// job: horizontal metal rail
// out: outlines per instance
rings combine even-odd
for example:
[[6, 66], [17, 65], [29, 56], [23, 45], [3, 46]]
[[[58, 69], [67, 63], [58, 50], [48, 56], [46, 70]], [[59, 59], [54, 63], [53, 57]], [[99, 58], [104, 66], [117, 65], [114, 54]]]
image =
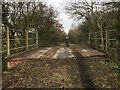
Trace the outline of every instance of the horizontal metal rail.
[[0, 53], [6, 52], [8, 50], [2, 50], [4, 51], [0, 51]]
[[[25, 40], [25, 38], [16, 38], [19, 40]], [[37, 39], [35, 38], [28, 38], [29, 40], [32, 39]], [[17, 39], [8, 39], [10, 40], [14, 41], [15, 40]], [[1, 39], [5, 41], [8, 40], [6, 39]]]
[[28, 47], [34, 46], [39, 44], [32, 44], [27, 46], [30, 46]]
[[37, 39], [35, 38], [28, 38], [29, 40], [32, 39]]
[[12, 50], [17, 50], [23, 48], [25, 48], [25, 46], [23, 46], [21, 47], [9, 49]]
[[[11, 56], [6, 56], [5, 59], [8, 58], [10, 58], [24, 53], [28, 51], [26, 50], [24, 51], [22, 51], [18, 53], [10, 55]], [[34, 48], [28, 50], [32, 50], [36, 49], [36, 47]]]
[[111, 41], [116, 41], [116, 39], [108, 39]]
[[[106, 50], [104, 51], [111, 49], [112, 50], [116, 50], [117, 47], [113, 47], [112, 43], [114, 42], [115, 46], [117, 45], [118, 40], [114, 37], [110, 37], [113, 32], [117, 33], [115, 32], [118, 30], [114, 29], [110, 29], [112, 30], [105, 30], [101, 32], [101, 31], [90, 32], [90, 34], [89, 32], [90, 36], [89, 39], [92, 45], [95, 45], [95, 47], [99, 47], [97, 46], [102, 47], [99, 49]], [[102, 37], [101, 35], [102, 33]], [[100, 42], [99, 43], [99, 41], [100, 41]]]
[[114, 50], [118, 50], [115, 48], [110, 48], [110, 49]]

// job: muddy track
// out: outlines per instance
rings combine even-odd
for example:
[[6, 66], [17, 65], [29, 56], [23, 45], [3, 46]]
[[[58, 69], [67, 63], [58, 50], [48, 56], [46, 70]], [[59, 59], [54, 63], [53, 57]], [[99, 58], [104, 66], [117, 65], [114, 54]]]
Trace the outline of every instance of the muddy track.
[[31, 60], [30, 62], [19, 64], [14, 70], [10, 70], [8, 74], [4, 74], [3, 77], [3, 87], [6, 88], [29, 88], [54, 88], [52, 87], [59, 88], [78, 88], [89, 89], [87, 88], [94, 90], [100, 88], [117, 88], [118, 81], [117, 78], [117, 72], [108, 66], [107, 66], [100, 62], [105, 62], [103, 61], [108, 59], [101, 57], [83, 57], [81, 53], [80, 55], [79, 48], [80, 47], [70, 47], [71, 51], [72, 49], [72, 54], [75, 56], [71, 58], [58, 58], [56, 59], [52, 58], [59, 48], [54, 48], [50, 50], [42, 57], [38, 59]]
[[83, 56], [82, 58], [82, 56], [77, 49], [74, 49], [74, 53], [76, 57], [77, 63], [78, 61], [79, 70], [78, 70], [80, 74], [79, 76], [80, 76], [81, 83], [84, 88], [85, 86], [85, 89], [90, 88], [92, 88], [92, 90], [96, 90], [94, 89], [97, 88], [94, 84], [90, 78], [90, 76], [86, 67], [85, 62], [84, 64], [85, 61]]
[[[10, 74], [6, 77], [5, 75], [4, 77], [3, 88], [27, 88], [41, 88], [39, 87], [45, 88], [49, 88], [47, 87], [54, 88], [54, 87], [57, 88], [63, 87], [66, 88], [80, 87], [78, 88], [82, 87], [80, 83], [79, 76], [79, 74], [77, 72], [78, 69], [77, 62], [76, 60], [71, 58], [72, 59], [47, 59], [47, 57], [45, 61], [45, 58], [43, 61], [42, 59], [40, 60], [33, 61], [19, 65], [19, 66], [15, 68], [17, 69], [11, 70]], [[31, 67], [32, 65], [32, 69]]]

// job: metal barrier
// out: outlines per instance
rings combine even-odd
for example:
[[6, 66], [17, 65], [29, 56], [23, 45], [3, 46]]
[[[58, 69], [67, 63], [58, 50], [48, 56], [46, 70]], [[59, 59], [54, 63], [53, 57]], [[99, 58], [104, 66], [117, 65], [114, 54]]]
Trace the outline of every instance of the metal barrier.
[[[29, 50], [33, 48], [37, 48], [38, 46], [38, 32], [34, 30], [34, 31], [29, 30], [28, 32], [26, 29], [26, 31], [9, 29], [7, 26], [6, 30], [3, 26], [2, 29], [2, 44], [3, 44], [1, 53], [5, 56], [4, 57], [8, 58], [9, 57], [20, 54], [21, 53]], [[11, 33], [11, 32], [14, 32], [14, 38]]]
[[[113, 36], [115, 37], [111, 36], [111, 32], [113, 35], [117, 35], [118, 34], [113, 34], [113, 32], [116, 33], [116, 30], [114, 29], [112, 30], [98, 31], [90, 33], [89, 32], [90, 36], [90, 44], [94, 45], [95, 47], [99, 47], [99, 49], [104, 50], [108, 51], [106, 50], [111, 49], [112, 49], [116, 50], [117, 46], [116, 48], [117, 44], [117, 40], [115, 36]], [[113, 44], [114, 41], [114, 46]]]
[[112, 29], [112, 30], [98, 31], [89, 33], [89, 43], [91, 46], [103, 51], [107, 53], [108, 55], [113, 56], [115, 57], [116, 61], [116, 62], [120, 62], [118, 56], [119, 56], [118, 53], [118, 44], [120, 43], [117, 37], [118, 35], [117, 30], [116, 29]]

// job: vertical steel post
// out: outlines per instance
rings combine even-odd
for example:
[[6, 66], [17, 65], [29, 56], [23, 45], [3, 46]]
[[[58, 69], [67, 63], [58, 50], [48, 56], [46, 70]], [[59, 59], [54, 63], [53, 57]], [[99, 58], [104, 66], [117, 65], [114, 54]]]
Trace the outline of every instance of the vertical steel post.
[[103, 34], [103, 30], [101, 30], [101, 45], [103, 51], [104, 49], [104, 39]]
[[10, 54], [10, 34], [9, 27], [7, 27], [7, 56], [11, 55]]
[[95, 32], [95, 47], [97, 47], [97, 32]]
[[0, 89], [2, 89], [2, 59], [3, 61], [2, 56], [2, 3], [0, 1]]
[[36, 33], [36, 48], [38, 48], [38, 30]]
[[26, 29], [25, 33], [26, 37], [26, 50], [28, 50], [28, 31]]
[[106, 29], [106, 46], [105, 44], [106, 48], [106, 52], [108, 49], [108, 31]]
[[89, 31], [89, 45], [91, 45], [91, 33]]

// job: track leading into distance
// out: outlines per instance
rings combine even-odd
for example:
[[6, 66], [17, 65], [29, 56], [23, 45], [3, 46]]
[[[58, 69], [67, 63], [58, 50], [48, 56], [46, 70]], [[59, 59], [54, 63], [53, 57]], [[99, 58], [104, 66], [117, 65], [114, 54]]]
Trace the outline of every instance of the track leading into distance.
[[[8, 74], [6, 73], [3, 74], [3, 87], [6, 88], [90, 88], [94, 89], [100, 87], [105, 87], [106, 83], [105, 79], [102, 81], [100, 81], [105, 75], [108, 75], [108, 83], [111, 84], [111, 81], [109, 81], [109, 78], [114, 78], [114, 76], [109, 76], [109, 74], [111, 75], [109, 71], [110, 67], [107, 67], [98, 62], [103, 59], [104, 58], [102, 58], [99, 60], [95, 61], [95, 60], [91, 60], [91, 56], [92, 58], [93, 59], [95, 57], [101, 56], [103, 57], [105, 54], [101, 52], [100, 51], [85, 47], [79, 46], [78, 46], [74, 48], [72, 47], [56, 47], [40, 49], [32, 52], [22, 56], [24, 56], [24, 57], [27, 56], [27, 58], [31, 58], [33, 60], [30, 60], [27, 62], [20, 63], [20, 64], [15, 67], [15, 68], [8, 71], [9, 72]], [[107, 87], [115, 87], [115, 85], [117, 85], [116, 77], [114, 80], [115, 81], [113, 86], [108, 85]], [[91, 67], [91, 70], [95, 69], [93, 73], [93, 75], [91, 71], [90, 70]], [[101, 70], [105, 71], [101, 73], [100, 70]], [[104, 66], [103, 69], [101, 69], [102, 67], [100, 66]], [[23, 57], [21, 56], [18, 57], [22, 58]], [[35, 59], [33, 58], [34, 56], [35, 58]], [[105, 70], [106, 68], [107, 70], [107, 71]], [[98, 77], [99, 75], [100, 77], [100, 78]], [[99, 79], [101, 79], [100, 80], [96, 80]], [[90, 65], [90, 69], [89, 67]]]

